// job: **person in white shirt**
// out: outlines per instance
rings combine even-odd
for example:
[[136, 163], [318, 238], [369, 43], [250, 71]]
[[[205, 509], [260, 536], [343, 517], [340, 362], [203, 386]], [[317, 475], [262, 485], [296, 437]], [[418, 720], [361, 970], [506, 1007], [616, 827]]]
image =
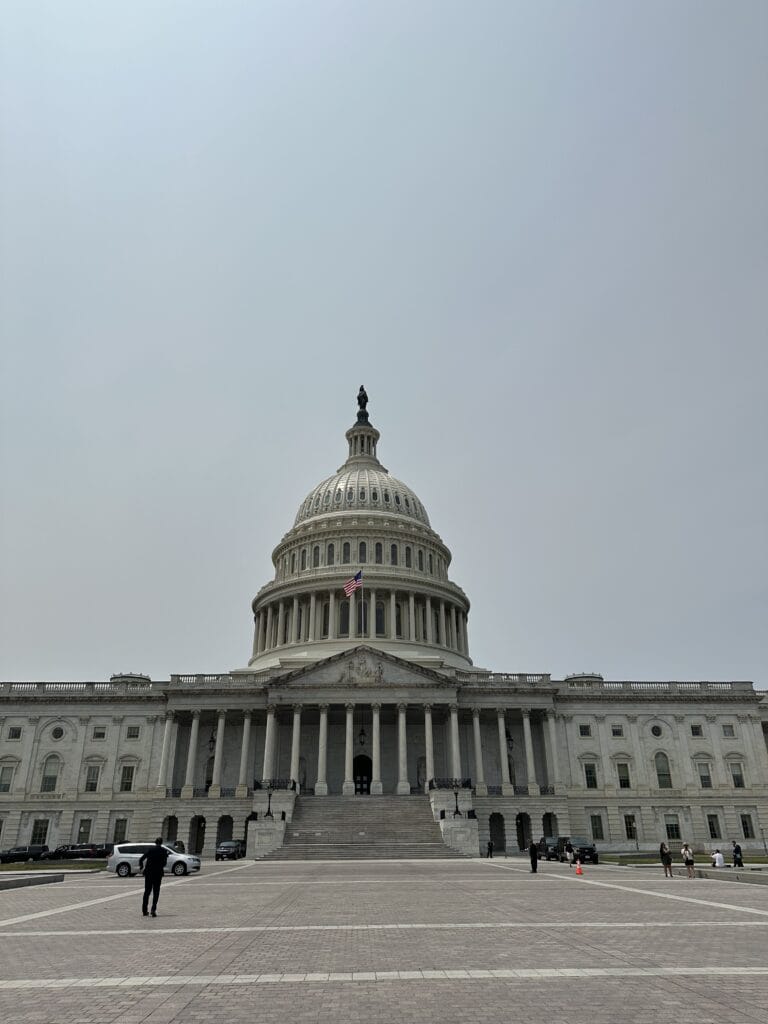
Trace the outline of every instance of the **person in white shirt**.
[[693, 852], [688, 844], [686, 842], [680, 851], [687, 873], [687, 877], [691, 879], [695, 878], [694, 867], [694, 857]]
[[724, 857], [719, 849], [714, 851], [711, 855], [713, 863], [713, 867], [718, 868], [724, 868], [725, 864]]

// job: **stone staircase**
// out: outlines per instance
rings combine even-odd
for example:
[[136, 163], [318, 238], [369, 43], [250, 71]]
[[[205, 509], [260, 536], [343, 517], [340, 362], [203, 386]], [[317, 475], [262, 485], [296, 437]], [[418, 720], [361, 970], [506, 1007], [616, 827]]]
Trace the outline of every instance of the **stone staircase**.
[[462, 856], [444, 844], [439, 824], [433, 820], [429, 799], [425, 796], [358, 796], [354, 797], [301, 795], [296, 802], [292, 820], [286, 827], [284, 843], [281, 848], [265, 855], [264, 860], [311, 860], [437, 858], [456, 858]]

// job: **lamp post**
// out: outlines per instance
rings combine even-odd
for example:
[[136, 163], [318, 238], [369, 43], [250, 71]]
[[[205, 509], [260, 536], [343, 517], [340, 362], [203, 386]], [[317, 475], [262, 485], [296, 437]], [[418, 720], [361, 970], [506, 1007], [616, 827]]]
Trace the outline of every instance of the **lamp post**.
[[767, 857], [768, 855], [768, 845], [766, 845], [766, 836], [765, 829], [761, 827], [760, 832], [761, 830], [761, 835], [764, 848]]
[[454, 818], [457, 816], [461, 816], [461, 813], [459, 809], [458, 803], [459, 787], [457, 782], [454, 782], [455, 809], [453, 814]]
[[272, 791], [271, 780], [268, 786], [268, 806], [267, 810], [265, 814], [265, 818], [274, 818], [273, 812], [272, 814], [271, 809], [271, 803]]

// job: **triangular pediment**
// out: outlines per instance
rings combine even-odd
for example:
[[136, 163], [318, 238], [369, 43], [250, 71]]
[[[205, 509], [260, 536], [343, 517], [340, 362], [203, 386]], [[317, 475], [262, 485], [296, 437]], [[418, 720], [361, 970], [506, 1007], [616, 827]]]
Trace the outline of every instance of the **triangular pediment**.
[[293, 686], [323, 686], [359, 688], [371, 688], [404, 685], [434, 687], [448, 687], [456, 685], [449, 675], [418, 665], [385, 652], [363, 645], [353, 648], [275, 678], [275, 684]]

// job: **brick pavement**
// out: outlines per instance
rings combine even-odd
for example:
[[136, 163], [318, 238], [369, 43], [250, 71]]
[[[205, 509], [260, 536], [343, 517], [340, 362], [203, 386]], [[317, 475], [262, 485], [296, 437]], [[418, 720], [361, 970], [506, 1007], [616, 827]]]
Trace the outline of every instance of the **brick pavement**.
[[579, 880], [563, 865], [541, 864], [538, 876], [531, 876], [523, 860], [206, 864], [199, 877], [164, 882], [156, 921], [140, 916], [141, 882], [102, 875], [67, 879], [63, 885], [11, 891], [0, 895], [0, 1017], [12, 1024], [138, 1024], [273, 1022], [472, 1022], [487, 1016], [504, 1020], [526, 1015], [594, 1024], [768, 1022], [768, 887], [700, 880], [668, 879], [647, 870], [597, 866]]

